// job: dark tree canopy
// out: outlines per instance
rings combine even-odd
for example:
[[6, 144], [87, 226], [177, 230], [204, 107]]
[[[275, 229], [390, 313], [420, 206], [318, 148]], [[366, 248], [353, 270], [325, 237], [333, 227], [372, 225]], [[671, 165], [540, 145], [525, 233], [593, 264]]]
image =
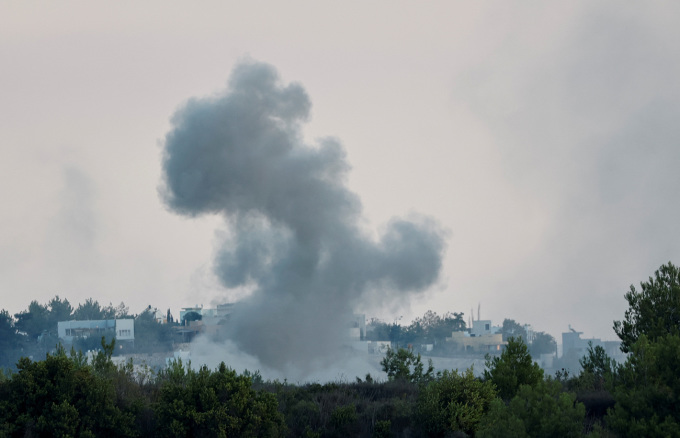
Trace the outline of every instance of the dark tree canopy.
[[527, 340], [527, 333], [524, 327], [513, 319], [504, 319], [501, 330], [502, 334], [502, 339], [507, 342], [511, 338], [521, 338], [526, 344]]
[[535, 332], [533, 338], [532, 343], [530, 349], [532, 356], [537, 357], [543, 354], [551, 354], [556, 352], [556, 342], [553, 336], [547, 333], [543, 332]]
[[73, 313], [74, 319], [79, 320], [98, 320], [107, 319], [105, 313], [102, 308], [98, 301], [88, 298], [85, 303], [81, 303], [78, 307]]
[[486, 366], [487, 368], [484, 372], [484, 378], [493, 382], [498, 390], [498, 395], [505, 400], [509, 400], [513, 398], [521, 385], [528, 385], [533, 386], [543, 379], [543, 371], [538, 364], [535, 363], [529, 353], [528, 348], [521, 338], [509, 338], [508, 343], [501, 355], [493, 358], [487, 356]]
[[624, 295], [629, 304], [629, 309], [625, 312], [623, 321], [614, 321], [614, 330], [622, 341], [621, 348], [624, 352], [630, 352], [632, 346], [643, 333], [651, 341], [669, 334], [678, 334], [680, 327], [680, 269], [669, 262], [668, 264], [662, 265], [648, 281], [640, 283], [641, 288], [639, 292], [632, 284], [629, 291]]

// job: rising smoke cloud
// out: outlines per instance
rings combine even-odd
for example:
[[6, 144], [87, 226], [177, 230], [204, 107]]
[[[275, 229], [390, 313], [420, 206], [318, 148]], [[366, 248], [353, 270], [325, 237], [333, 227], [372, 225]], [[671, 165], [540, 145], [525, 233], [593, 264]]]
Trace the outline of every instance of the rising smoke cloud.
[[217, 276], [226, 288], [249, 287], [253, 293], [240, 302], [230, 322], [230, 338], [244, 353], [257, 357], [265, 367], [303, 369], [331, 357], [345, 336], [351, 314], [368, 294], [388, 300], [406, 301], [413, 292], [422, 291], [435, 283], [439, 276], [445, 244], [442, 230], [433, 220], [423, 217], [391, 220], [377, 240], [361, 228], [362, 208], [359, 198], [346, 187], [345, 182], [349, 167], [344, 149], [335, 138], [322, 138], [312, 145], [304, 143], [301, 127], [309, 117], [311, 102], [303, 87], [298, 83], [283, 84], [275, 68], [263, 63], [243, 62], [233, 69], [226, 91], [210, 97], [191, 99], [173, 115], [171, 129], [166, 136], [162, 159], [163, 179], [159, 194], [172, 212], [191, 217], [207, 214], [223, 215], [228, 225], [230, 235], [220, 242], [214, 264]]

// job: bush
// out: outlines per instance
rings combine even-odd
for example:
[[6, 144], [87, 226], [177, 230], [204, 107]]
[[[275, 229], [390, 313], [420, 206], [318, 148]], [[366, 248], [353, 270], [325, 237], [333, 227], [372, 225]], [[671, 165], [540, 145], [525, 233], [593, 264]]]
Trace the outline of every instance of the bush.
[[543, 380], [543, 371], [538, 364], [534, 363], [526, 345], [520, 337], [516, 339], [511, 337], [505, 349], [499, 357], [491, 358], [487, 356], [486, 366], [487, 368], [484, 372], [485, 379], [494, 383], [498, 391], [498, 395], [504, 400], [508, 400], [514, 397], [521, 385], [535, 385]]
[[184, 368], [180, 362], [176, 362], [159, 376], [163, 380], [156, 409], [159, 428], [157, 432], [158, 436], [179, 437], [191, 436], [196, 437], [215, 437], [238, 436], [246, 437], [273, 436], [282, 436], [285, 432], [283, 417], [277, 410], [278, 405], [274, 394], [253, 391], [250, 379], [230, 369], [223, 363], [213, 372], [204, 366], [196, 371]]
[[417, 402], [417, 417], [424, 430], [431, 436], [444, 436], [451, 432], [461, 431], [467, 434], [473, 434], [492, 400], [496, 399], [496, 390], [491, 382], [484, 382], [474, 377], [472, 369], [468, 369], [464, 374], [458, 374], [457, 370], [446, 371], [422, 389]]
[[561, 384], [550, 379], [541, 381], [535, 385], [521, 385], [516, 395], [507, 405], [498, 399], [492, 403], [488, 413], [484, 418], [476, 436], [489, 438], [498, 437], [577, 437], [581, 435], [585, 414], [585, 408], [583, 404], [576, 402], [574, 394], [561, 392]]
[[381, 362], [382, 368], [387, 374], [389, 380], [401, 380], [408, 381], [412, 383], [425, 383], [433, 378], [434, 368], [431, 359], [429, 362], [427, 371], [425, 372], [420, 353], [416, 356], [411, 350], [401, 348], [396, 351], [389, 349]]

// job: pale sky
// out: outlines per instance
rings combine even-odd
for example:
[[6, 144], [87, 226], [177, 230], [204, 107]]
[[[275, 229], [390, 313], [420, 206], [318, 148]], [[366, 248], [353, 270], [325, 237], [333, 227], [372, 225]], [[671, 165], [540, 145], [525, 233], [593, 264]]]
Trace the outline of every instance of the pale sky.
[[183, 218], [166, 210], [159, 198], [161, 150], [173, 114], [187, 99], [222, 92], [233, 66], [247, 58], [274, 65], [285, 82], [299, 82], [311, 97], [312, 109], [305, 137], [333, 136], [342, 143], [351, 167], [348, 184], [363, 202], [366, 228], [378, 232], [391, 217], [418, 213], [433, 217], [449, 232], [443, 271], [437, 286], [405, 303], [401, 297], [389, 307], [356, 309], [371, 316], [407, 321], [429, 309], [469, 313], [481, 303], [482, 317], [498, 324], [509, 317], [557, 337], [571, 325], [588, 337], [615, 338], [611, 321], [623, 318], [627, 288], [646, 279], [664, 262], [680, 263], [680, 210], [678, 199], [680, 152], [680, 5], [673, 2], [309, 2], [58, 2], [2, 2], [0, 9], [0, 307], [16, 314], [35, 299], [44, 304], [56, 294], [76, 304], [91, 296], [104, 304], [125, 302], [135, 314], [150, 304], [178, 315], [180, 307], [238, 299], [239, 293], [222, 289], [211, 273], [216, 237], [227, 227], [219, 217]]

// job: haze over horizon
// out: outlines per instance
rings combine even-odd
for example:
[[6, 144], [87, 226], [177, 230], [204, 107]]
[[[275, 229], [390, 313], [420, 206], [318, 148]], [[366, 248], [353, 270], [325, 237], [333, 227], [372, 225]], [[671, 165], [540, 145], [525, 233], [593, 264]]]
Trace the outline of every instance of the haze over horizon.
[[166, 135], [173, 127], [172, 115], [191, 98], [213, 98], [226, 89], [231, 71], [246, 59], [273, 65], [284, 84], [299, 83], [309, 98], [306, 123], [298, 130], [301, 144], [316, 145], [321, 137], [342, 145], [345, 185], [362, 206], [356, 227], [377, 237], [389, 232], [390, 218], [426, 214], [446, 232], [440, 277], [412, 299], [401, 294], [379, 301], [353, 300], [358, 311], [387, 320], [409, 321], [427, 310], [465, 312], [481, 304], [481, 316], [499, 325], [507, 317], [559, 337], [570, 325], [588, 337], [615, 339], [611, 321], [623, 318], [627, 288], [646, 279], [665, 262], [680, 263], [680, 208], [675, 198], [680, 182], [680, 138], [679, 33], [680, 5], [672, 3], [628, 4], [584, 1], [545, 5], [526, 2], [473, 4], [374, 2], [359, 10], [347, 4], [265, 3], [247, 4], [208, 2], [201, 6], [161, 3], [96, 5], [76, 0], [56, 5], [30, 1], [0, 5], [0, 200], [0, 286], [5, 310], [19, 313], [34, 299], [44, 304], [57, 294], [75, 304], [91, 297], [103, 304], [125, 302], [135, 314], [150, 304], [177, 314], [181, 307], [238, 300], [248, 295], [249, 287], [227, 290], [213, 271], [213, 261], [233, 231], [218, 213], [188, 218], [171, 213], [159, 195]]

